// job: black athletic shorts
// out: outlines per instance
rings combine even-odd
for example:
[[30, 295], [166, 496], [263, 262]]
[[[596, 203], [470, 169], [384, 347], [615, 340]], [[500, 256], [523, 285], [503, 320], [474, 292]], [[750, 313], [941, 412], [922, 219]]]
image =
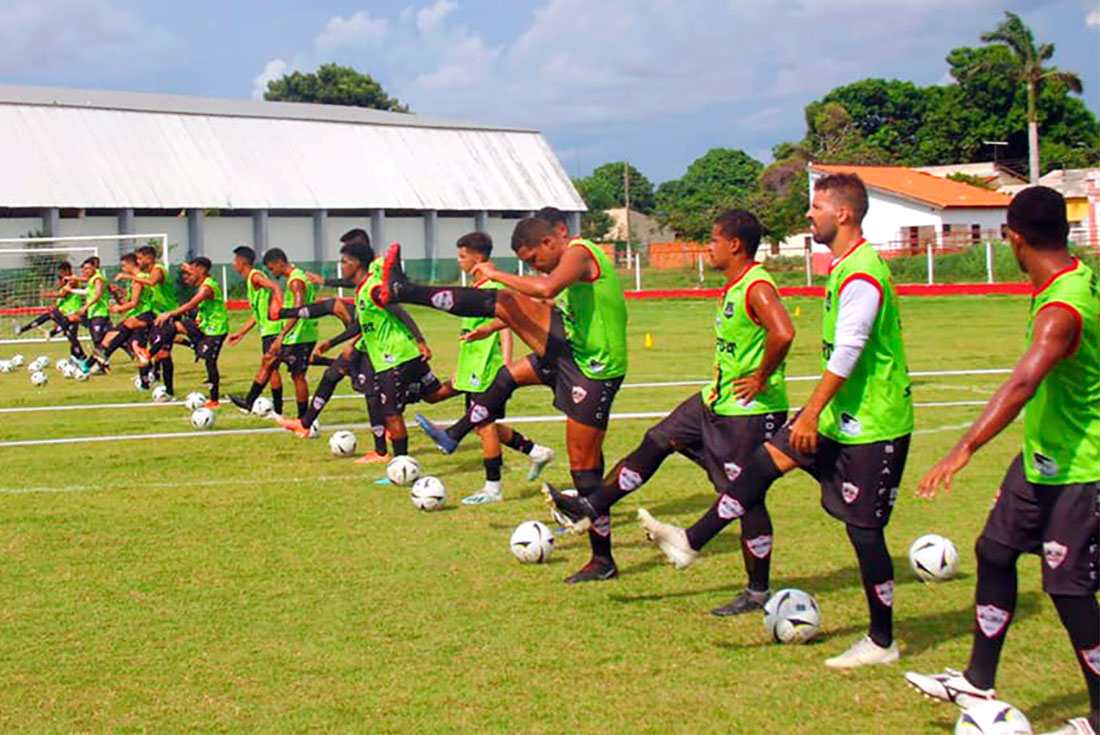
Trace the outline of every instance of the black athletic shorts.
[[265, 335], [261, 336], [261, 351], [262, 355], [266, 355], [270, 351], [270, 347], [278, 336], [278, 334], [274, 334], [270, 335]]
[[[468, 417], [476, 403], [478, 396], [483, 395], [480, 393], [467, 392], [462, 391], [465, 401], [465, 412]], [[499, 416], [492, 420], [499, 421], [506, 417], [506, 405], [501, 408]]]
[[177, 332], [176, 327], [176, 319], [172, 318], [159, 325], [154, 324], [150, 331], [149, 344], [149, 352], [154, 355], [162, 351], [166, 351], [170, 352], [174, 343]]
[[805, 455], [790, 446], [790, 423], [780, 429], [769, 442], [792, 459], [820, 483], [822, 507], [834, 518], [856, 527], [878, 529], [886, 526], [896, 502], [909, 450], [910, 434], [893, 439], [858, 445], [842, 444], [819, 434], [816, 455]]
[[554, 391], [553, 405], [567, 417], [581, 424], [603, 430], [607, 429], [612, 403], [623, 382], [623, 378], [600, 379], [590, 378], [582, 372], [573, 355], [572, 350], [565, 333], [561, 313], [553, 308], [546, 352], [543, 358], [533, 354], [527, 358], [543, 383]]
[[91, 336], [94, 346], [100, 347], [104, 336], [113, 329], [112, 324], [109, 317], [99, 317], [89, 318], [85, 317], [85, 323]]
[[277, 360], [286, 365], [291, 375], [302, 375], [306, 373], [310, 364], [310, 357], [317, 342], [307, 342], [289, 345], [284, 343], [280, 348], [277, 354]]
[[388, 416], [401, 414], [406, 406], [418, 402], [425, 396], [433, 393], [440, 388], [441, 384], [426, 361], [418, 357], [386, 370], [376, 373], [374, 377], [375, 391], [381, 404], [383, 415]]
[[153, 311], [146, 311], [128, 318], [134, 318], [141, 322], [146, 329], [154, 324], [156, 316]]
[[198, 342], [196, 350], [196, 355], [199, 359], [217, 361], [227, 336], [228, 335], [203, 335], [202, 339]]
[[1029, 482], [1026, 477], [1022, 457], [1018, 456], [1010, 466], [1003, 480], [981, 536], [1020, 552], [1041, 554], [1043, 590], [1049, 594], [1076, 596], [1095, 595], [1100, 589], [1100, 482], [1064, 485], [1043, 485]]
[[684, 401], [666, 417], [646, 432], [660, 444], [681, 452], [705, 469], [717, 492], [728, 490], [756, 450], [773, 436], [786, 423], [787, 411], [747, 416], [718, 416], [704, 404], [701, 394], [697, 393]]

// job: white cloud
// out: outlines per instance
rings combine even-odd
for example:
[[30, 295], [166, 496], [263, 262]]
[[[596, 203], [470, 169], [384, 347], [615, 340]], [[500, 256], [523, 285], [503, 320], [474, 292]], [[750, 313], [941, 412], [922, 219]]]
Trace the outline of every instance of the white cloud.
[[372, 18], [367, 11], [357, 11], [348, 17], [334, 16], [327, 22], [325, 28], [315, 40], [316, 47], [320, 50], [331, 50], [345, 46], [349, 46], [366, 42], [375, 42], [384, 38], [387, 32], [388, 22], [384, 19]]
[[416, 26], [421, 33], [428, 34], [437, 30], [448, 16], [458, 8], [458, 3], [451, 0], [438, 0], [433, 5], [422, 8], [416, 12]]
[[252, 97], [258, 100], [262, 100], [267, 89], [268, 83], [273, 80], [281, 77], [288, 72], [290, 67], [286, 62], [280, 59], [275, 59], [268, 62], [262, 72], [254, 78]]
[[1086, 25], [1089, 27], [1100, 27], [1100, 9], [1096, 9], [1089, 12], [1086, 18]]

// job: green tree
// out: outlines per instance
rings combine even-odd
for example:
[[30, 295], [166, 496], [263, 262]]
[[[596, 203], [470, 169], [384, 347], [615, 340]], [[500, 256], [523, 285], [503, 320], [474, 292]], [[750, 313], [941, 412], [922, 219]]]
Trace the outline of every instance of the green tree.
[[[1051, 43], [1036, 45], [1031, 29], [1015, 14], [1006, 10], [1004, 19], [996, 29], [981, 36], [983, 42], [1006, 48], [1010, 53], [1007, 63], [999, 64], [992, 69], [1004, 78], [1024, 87], [1026, 91], [1026, 117], [1028, 133], [1029, 171], [1031, 182], [1037, 183], [1040, 173], [1040, 154], [1038, 130], [1039, 118], [1037, 99], [1040, 84], [1046, 81], [1057, 82], [1065, 86], [1068, 91], [1079, 94], [1083, 91], [1080, 77], [1074, 72], [1061, 70], [1044, 64], [1053, 57], [1055, 46]], [[990, 70], [980, 65], [971, 68], [973, 73]]]
[[759, 179], [764, 168], [763, 164], [740, 150], [715, 147], [691, 164], [682, 178], [663, 183], [656, 192], [656, 204], [662, 221], [674, 230], [679, 237], [700, 241], [708, 239], [714, 217], [724, 209], [731, 207], [747, 207], [751, 199], [759, 194]]
[[[576, 180], [578, 189], [587, 200], [586, 191], [598, 196], [597, 205], [600, 210], [625, 206], [625, 194], [624, 165], [622, 161], [605, 163], [597, 168], [589, 176]], [[628, 165], [631, 209], [648, 214], [653, 212], [655, 200], [653, 183], [632, 165]]]
[[946, 178], [951, 180], [977, 187], [989, 190], [995, 190], [995, 187], [991, 185], [983, 178], [961, 172], [950, 173]]
[[389, 96], [378, 82], [369, 75], [358, 72], [352, 68], [332, 63], [320, 65], [316, 72], [305, 73], [297, 71], [269, 81], [263, 99], [270, 101], [302, 102], [360, 107], [404, 113], [410, 112], [408, 107], [395, 98]]
[[585, 202], [589, 210], [581, 215], [581, 233], [584, 238], [598, 241], [603, 239], [612, 226], [612, 218], [604, 211], [617, 205], [614, 191], [607, 180], [592, 176], [573, 179], [574, 186]]

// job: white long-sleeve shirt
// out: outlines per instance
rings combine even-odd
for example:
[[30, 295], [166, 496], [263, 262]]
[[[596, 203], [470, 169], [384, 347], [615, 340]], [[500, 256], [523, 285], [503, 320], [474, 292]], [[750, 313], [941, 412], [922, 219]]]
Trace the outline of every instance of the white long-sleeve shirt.
[[826, 366], [828, 371], [840, 377], [847, 378], [853, 371], [865, 346], [881, 305], [882, 298], [880, 289], [876, 285], [863, 278], [854, 278], [844, 285], [838, 296], [838, 313], [835, 327], [834, 348]]

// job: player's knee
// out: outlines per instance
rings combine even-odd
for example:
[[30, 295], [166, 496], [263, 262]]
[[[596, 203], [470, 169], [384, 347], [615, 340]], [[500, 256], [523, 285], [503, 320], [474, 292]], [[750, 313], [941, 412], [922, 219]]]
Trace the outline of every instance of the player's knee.
[[656, 426], [650, 427], [645, 433], [642, 440], [640, 448], [648, 453], [667, 453], [671, 452], [673, 448], [671, 439], [668, 435], [662, 428], [660, 424]]
[[846, 528], [848, 536], [852, 544], [857, 550], [864, 549], [877, 549], [885, 546], [885, 537], [882, 528], [867, 528], [854, 526], [849, 524]]
[[998, 542], [981, 535], [975, 544], [975, 553], [979, 562], [1001, 567], [1013, 567], [1020, 553]]

